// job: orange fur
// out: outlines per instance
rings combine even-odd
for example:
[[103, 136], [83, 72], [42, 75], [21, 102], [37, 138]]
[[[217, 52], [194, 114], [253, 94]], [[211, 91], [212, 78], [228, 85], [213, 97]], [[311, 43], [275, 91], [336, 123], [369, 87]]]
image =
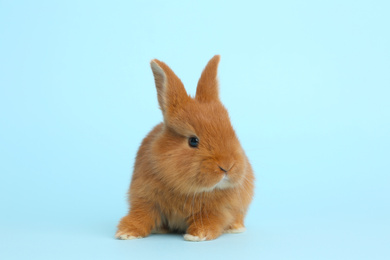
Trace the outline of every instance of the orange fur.
[[[209, 61], [199, 80], [195, 98], [191, 98], [186, 92], [181, 81], [165, 63], [157, 60], [152, 60], [151, 65], [155, 80], [159, 104], [163, 114], [164, 122], [156, 126], [144, 139], [138, 151], [129, 192], [130, 212], [119, 223], [116, 238], [127, 239], [144, 237], [153, 232], [164, 232], [169, 231], [186, 232], [185, 239], [198, 241], [215, 239], [224, 232], [237, 232], [244, 229], [244, 218], [253, 196], [254, 184], [254, 175], [250, 164], [238, 140], [230, 122], [227, 111], [219, 100], [218, 91], [217, 69], [220, 58], [218, 54]], [[195, 148], [189, 146], [188, 139], [193, 136], [199, 137], [199, 145]]]

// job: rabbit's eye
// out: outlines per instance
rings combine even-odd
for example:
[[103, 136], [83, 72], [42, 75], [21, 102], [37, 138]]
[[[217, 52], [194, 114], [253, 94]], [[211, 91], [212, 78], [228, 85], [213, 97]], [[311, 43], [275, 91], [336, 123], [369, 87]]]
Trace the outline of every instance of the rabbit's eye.
[[198, 147], [199, 141], [200, 140], [196, 137], [191, 137], [188, 139], [189, 145], [189, 146], [194, 148]]

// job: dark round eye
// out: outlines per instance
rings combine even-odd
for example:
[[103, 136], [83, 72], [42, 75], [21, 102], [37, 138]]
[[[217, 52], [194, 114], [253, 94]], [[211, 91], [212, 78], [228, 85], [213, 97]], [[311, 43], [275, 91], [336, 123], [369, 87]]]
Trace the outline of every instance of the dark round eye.
[[196, 137], [191, 137], [188, 139], [189, 145], [189, 146], [194, 148], [198, 147], [199, 141], [200, 140]]

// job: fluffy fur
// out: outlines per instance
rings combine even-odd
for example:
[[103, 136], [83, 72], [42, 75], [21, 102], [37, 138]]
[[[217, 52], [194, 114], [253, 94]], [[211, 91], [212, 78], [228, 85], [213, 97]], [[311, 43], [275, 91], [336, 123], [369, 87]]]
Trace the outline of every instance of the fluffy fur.
[[[244, 218], [253, 196], [254, 182], [254, 175], [250, 164], [237, 138], [229, 119], [228, 112], [219, 100], [217, 73], [220, 56], [216, 55], [207, 64], [199, 80], [195, 98], [191, 98], [186, 92], [182, 82], [166, 64], [156, 59], [151, 61], [151, 66], [155, 80], [159, 105], [163, 114], [164, 122], [156, 126], [144, 139], [137, 154], [129, 194], [130, 211], [119, 223], [116, 237], [122, 239], [131, 239], [145, 237], [151, 233], [180, 232], [185, 233], [184, 239], [191, 241], [201, 241], [215, 239], [223, 233], [236, 233], [245, 231]], [[190, 147], [188, 139], [196, 136], [199, 140], [199, 147]]]

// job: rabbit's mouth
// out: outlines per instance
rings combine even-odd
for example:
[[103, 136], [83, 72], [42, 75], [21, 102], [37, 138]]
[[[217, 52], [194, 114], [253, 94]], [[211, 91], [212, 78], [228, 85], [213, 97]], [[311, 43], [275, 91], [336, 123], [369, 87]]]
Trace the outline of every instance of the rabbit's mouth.
[[230, 179], [226, 173], [222, 176], [222, 177], [220, 181], [216, 184], [214, 188], [219, 189], [224, 189], [232, 187], [232, 182], [231, 184]]

